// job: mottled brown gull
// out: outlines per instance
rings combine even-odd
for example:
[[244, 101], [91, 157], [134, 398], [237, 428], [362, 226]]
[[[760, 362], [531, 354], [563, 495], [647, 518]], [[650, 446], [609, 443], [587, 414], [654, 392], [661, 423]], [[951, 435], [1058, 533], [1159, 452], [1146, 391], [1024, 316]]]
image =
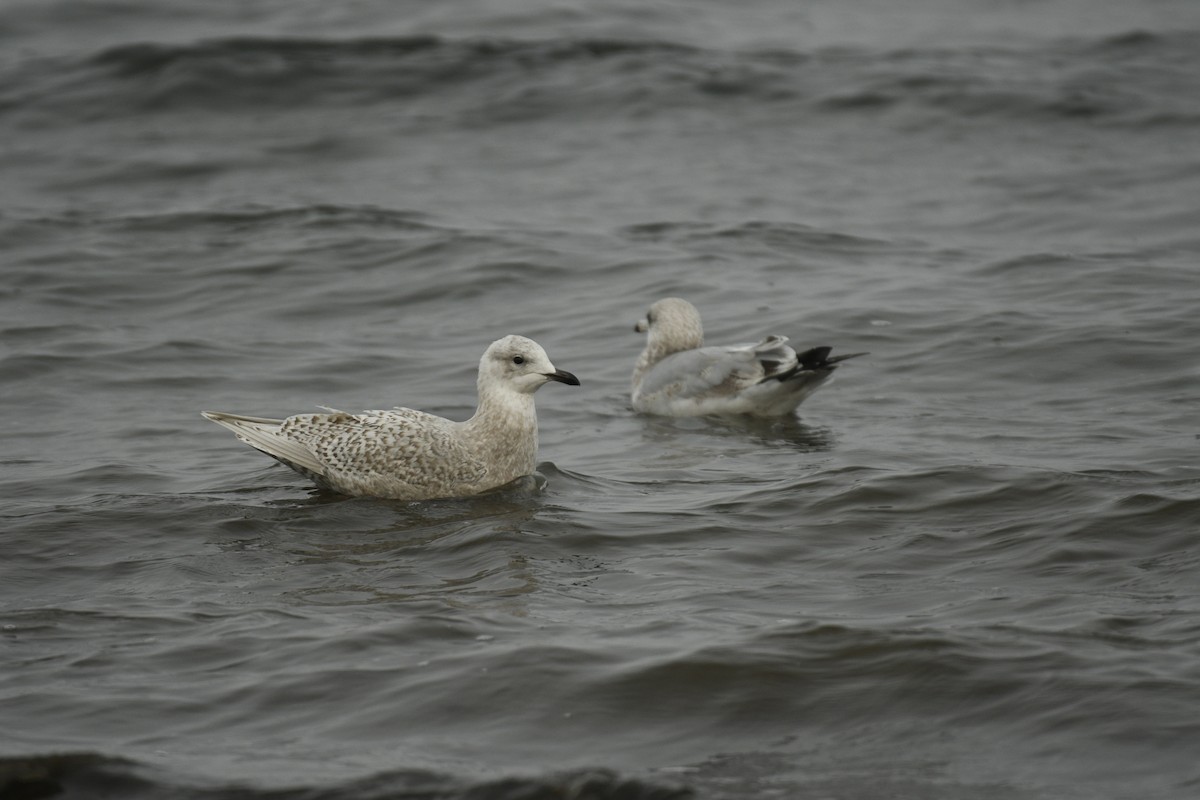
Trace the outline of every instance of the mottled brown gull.
[[636, 363], [632, 380], [632, 405], [637, 412], [678, 417], [685, 416], [745, 414], [766, 417], [788, 414], [829, 379], [838, 362], [864, 354], [858, 353], [829, 357], [831, 347], [817, 346], [799, 353], [786, 344], [788, 337], [771, 335], [756, 343], [730, 346], [703, 346], [703, 331], [698, 310], [686, 300], [669, 296], [652, 304], [647, 315], [634, 326], [637, 332], [648, 332], [647, 344]]
[[238, 438], [313, 480], [319, 486], [348, 495], [370, 496], [408, 501], [473, 495], [492, 489], [534, 472], [538, 443], [538, 428], [533, 394], [549, 380], [579, 386], [575, 375], [555, 368], [541, 346], [526, 337], [509, 335], [490, 344], [478, 365], [478, 408], [471, 418], [461, 423], [405, 407], [352, 414], [329, 409], [329, 413], [299, 414], [280, 420], [204, 411], [202, 416], [233, 431]]

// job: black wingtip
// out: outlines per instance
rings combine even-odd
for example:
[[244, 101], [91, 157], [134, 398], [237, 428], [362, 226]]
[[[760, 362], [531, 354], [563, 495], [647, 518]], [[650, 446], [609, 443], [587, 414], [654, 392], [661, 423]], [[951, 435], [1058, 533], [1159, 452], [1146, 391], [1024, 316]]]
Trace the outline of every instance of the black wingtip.
[[865, 352], [853, 353], [829, 357], [832, 348], [827, 346], [818, 346], [797, 354], [797, 365], [785, 373], [771, 377], [782, 382], [791, 379], [802, 373], [824, 370], [833, 371], [838, 363], [848, 359], [870, 354]]
[[832, 349], [830, 346], [818, 346], [797, 354], [797, 359], [800, 369], [807, 370], [818, 369], [825, 366], [829, 363], [828, 357]]
[[869, 355], [871, 354], [868, 352], [857, 352], [859, 353], [844, 354], [836, 356], [827, 360], [826, 364], [830, 365], [853, 358]]

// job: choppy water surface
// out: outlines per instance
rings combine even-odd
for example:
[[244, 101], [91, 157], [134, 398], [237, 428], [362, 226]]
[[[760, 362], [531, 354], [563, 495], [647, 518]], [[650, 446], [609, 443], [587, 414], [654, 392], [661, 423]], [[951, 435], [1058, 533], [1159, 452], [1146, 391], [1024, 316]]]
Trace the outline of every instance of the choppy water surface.
[[[1199, 422], [1200, 14], [1190, 3], [667, 3], [169, 3], [6, 3], [0, 20], [9, 43], [0, 59], [0, 264], [3, 532], [0, 536], [0, 797], [177, 797], [1193, 798], [1200, 790], [1200, 426]], [[326, 495], [200, 418], [201, 408], [280, 416], [326, 404], [349, 409], [410, 405], [461, 419], [472, 413], [475, 365], [488, 342], [510, 332], [532, 336], [584, 385], [539, 391], [540, 473], [487, 497], [408, 504]], [[650, 302], [671, 293], [694, 301], [714, 342], [776, 334], [873, 355], [851, 362], [792, 419], [767, 422], [643, 419], [628, 409], [628, 377], [642, 341], [631, 328]]]

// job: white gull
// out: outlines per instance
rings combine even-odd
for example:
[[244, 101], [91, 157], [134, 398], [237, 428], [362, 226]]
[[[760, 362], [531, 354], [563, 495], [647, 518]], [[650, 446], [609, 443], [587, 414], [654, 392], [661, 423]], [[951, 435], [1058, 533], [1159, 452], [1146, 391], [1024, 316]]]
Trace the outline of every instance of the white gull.
[[648, 333], [647, 343], [636, 364], [632, 380], [632, 405], [637, 412], [677, 417], [686, 416], [747, 414], [764, 417], [788, 414], [829, 379], [838, 362], [865, 354], [861, 352], [829, 358], [831, 347], [814, 347], [799, 353], [786, 344], [788, 337], [773, 335], [753, 344], [703, 347], [703, 331], [698, 310], [686, 300], [669, 296], [654, 303], [634, 330]]
[[538, 443], [538, 428], [533, 393], [550, 380], [578, 386], [580, 381], [571, 373], [556, 369], [541, 346], [526, 337], [509, 335], [490, 344], [478, 365], [478, 408], [471, 418], [461, 423], [405, 407], [354, 414], [328, 409], [329, 413], [299, 414], [280, 420], [204, 411], [202, 416], [233, 431], [239, 439], [278, 460], [327, 489], [349, 495], [370, 496], [407, 501], [472, 495], [492, 489], [534, 472]]

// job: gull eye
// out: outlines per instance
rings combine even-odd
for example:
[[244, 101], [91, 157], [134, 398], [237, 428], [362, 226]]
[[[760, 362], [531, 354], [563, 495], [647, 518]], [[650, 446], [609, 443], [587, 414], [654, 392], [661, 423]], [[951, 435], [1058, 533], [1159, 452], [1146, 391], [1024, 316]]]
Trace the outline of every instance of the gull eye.
[[524, 357], [520, 355], [517, 355], [512, 358], [512, 363], [517, 364], [515, 365], [520, 365], [525, 363]]

